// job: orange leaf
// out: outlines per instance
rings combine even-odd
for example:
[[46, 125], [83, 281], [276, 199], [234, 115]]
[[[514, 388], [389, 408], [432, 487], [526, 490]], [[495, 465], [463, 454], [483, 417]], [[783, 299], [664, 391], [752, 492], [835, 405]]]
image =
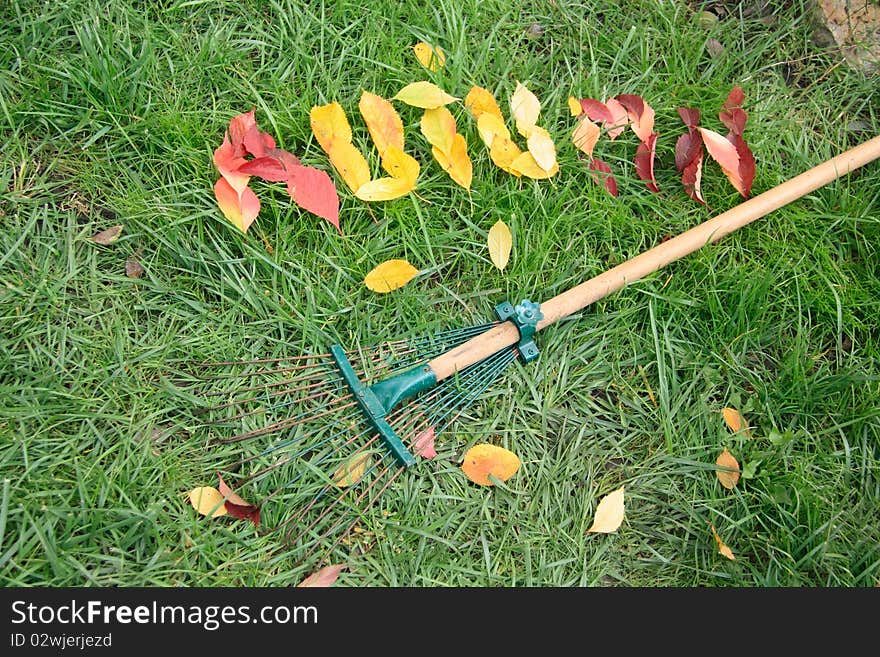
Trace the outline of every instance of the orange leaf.
[[716, 471], [717, 478], [723, 487], [732, 490], [738, 482], [740, 477], [739, 464], [735, 457], [725, 447], [716, 460], [716, 464], [720, 467]]
[[531, 133], [531, 129], [536, 125], [540, 112], [540, 103], [537, 97], [527, 88], [519, 82], [517, 82], [516, 88], [511, 98], [510, 103], [511, 112], [515, 122], [518, 132], [524, 137], [528, 138]]
[[722, 170], [738, 192], [743, 195], [747, 195], [746, 188], [739, 172], [740, 158], [735, 145], [718, 133], [702, 127], [697, 127], [709, 155], [721, 166]]
[[417, 160], [402, 151], [402, 150], [391, 145], [385, 152], [382, 157], [382, 167], [394, 178], [399, 179], [410, 185], [414, 189], [420, 170], [420, 166]]
[[389, 101], [379, 96], [363, 90], [359, 103], [359, 108], [380, 156], [383, 156], [386, 150], [392, 147], [402, 151], [404, 147], [404, 137], [403, 124], [399, 115]]
[[358, 189], [370, 180], [370, 169], [366, 160], [353, 144], [346, 142], [336, 141], [328, 152], [331, 163], [352, 192], [356, 193]]
[[455, 182], [466, 189], [469, 189], [472, 181], [473, 171], [472, 163], [467, 153], [467, 145], [465, 137], [461, 133], [456, 133], [453, 142], [451, 150], [448, 154], [440, 152], [436, 147], [432, 148], [432, 152], [435, 158], [441, 166], [450, 176]]
[[478, 444], [468, 450], [465, 454], [461, 469], [470, 481], [487, 487], [494, 485], [489, 476], [491, 475], [502, 481], [506, 481], [516, 473], [520, 466], [520, 460], [514, 453], [504, 448], [489, 444]]
[[253, 191], [246, 187], [240, 196], [225, 178], [221, 177], [214, 185], [215, 196], [221, 211], [228, 220], [242, 231], [246, 232], [257, 216], [260, 209], [260, 203]]
[[530, 151], [526, 151], [517, 156], [510, 164], [510, 171], [534, 179], [544, 179], [549, 178], [556, 174], [559, 169], [558, 164], [554, 161], [552, 168], [548, 170], [540, 166], [533, 155]]
[[413, 48], [416, 57], [421, 64], [430, 71], [435, 72], [438, 68], [442, 68], [445, 63], [445, 52], [438, 46], [432, 46], [424, 42], [418, 42]]
[[629, 122], [629, 116], [624, 106], [614, 98], [610, 98], [604, 103], [611, 115], [611, 120], [608, 126], [608, 139], [613, 140], [622, 133]]
[[407, 85], [398, 92], [393, 98], [412, 106], [427, 109], [439, 107], [460, 99], [447, 93], [432, 83], [425, 81], [419, 81]]
[[737, 409], [729, 407], [722, 408], [722, 414], [725, 422], [730, 429], [735, 433], [742, 431], [748, 434], [749, 432], [749, 426], [745, 419]]
[[336, 142], [350, 144], [352, 140], [352, 132], [344, 110], [338, 102], [334, 101], [326, 105], [312, 107], [310, 111], [310, 123], [313, 134], [323, 150], [328, 154]]
[[592, 158], [594, 148], [600, 136], [600, 128], [588, 118], [584, 115], [578, 122], [572, 134], [572, 141], [575, 146], [589, 157]]
[[347, 564], [336, 564], [326, 566], [311, 574], [298, 584], [297, 587], [329, 587], [333, 585], [338, 578], [341, 570], [345, 568]]
[[446, 107], [425, 110], [420, 121], [420, 129], [428, 143], [442, 152], [447, 154], [451, 151], [456, 132], [456, 122], [454, 117]]
[[496, 116], [503, 124], [503, 117], [499, 106], [493, 95], [487, 89], [477, 86], [473, 86], [464, 99], [465, 106], [478, 121], [482, 115], [487, 113]]
[[371, 290], [378, 293], [386, 293], [403, 286], [416, 276], [419, 271], [404, 259], [392, 259], [379, 264], [368, 273], [364, 280], [365, 285]]
[[299, 206], [331, 223], [341, 233], [341, 228], [339, 222], [339, 198], [334, 184], [326, 172], [310, 167], [300, 165], [291, 168], [287, 184], [288, 193]]
[[711, 530], [714, 538], [718, 546], [720, 554], [731, 560], [735, 560], [735, 557], [731, 550], [722, 540], [715, 529], [714, 524], [710, 523]]
[[617, 531], [623, 521], [625, 513], [625, 497], [624, 499], [625, 485], [621, 487], [603, 497], [597, 506], [593, 523], [586, 533], [611, 533]]
[[508, 138], [501, 135], [495, 135], [490, 147], [490, 157], [495, 164], [500, 168], [519, 177], [523, 174], [512, 168], [512, 164], [522, 153], [518, 146]]

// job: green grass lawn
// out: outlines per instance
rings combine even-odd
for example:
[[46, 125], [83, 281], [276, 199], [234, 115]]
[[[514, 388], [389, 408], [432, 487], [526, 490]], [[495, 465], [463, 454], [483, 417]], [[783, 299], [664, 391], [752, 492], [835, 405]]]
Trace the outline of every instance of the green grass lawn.
[[[686, 196], [673, 164], [682, 106], [701, 109], [704, 126], [725, 133], [716, 113], [735, 84], [745, 91], [746, 138], [757, 160], [757, 194], [880, 132], [880, 84], [849, 69], [837, 53], [814, 46], [803, 2], [771, 2], [765, 17], [729, 3], [726, 18], [710, 24], [684, 2], [445, 0], [430, 2], [275, 1], [9, 1], [0, 7], [0, 579], [6, 586], [289, 586], [318, 566], [245, 521], [198, 517], [185, 495], [192, 487], [212, 484], [232, 449], [213, 445], [196, 429], [189, 400], [166, 383], [186, 361], [246, 359], [311, 351], [336, 341], [350, 347], [486, 322], [500, 301], [549, 298], [742, 201], [715, 163], [705, 163], [703, 190], [711, 210]], [[880, 577], [880, 165], [875, 162], [539, 333], [540, 360], [511, 368], [437, 440], [438, 456], [406, 471], [360, 519], [357, 543], [341, 542], [324, 554], [327, 563], [347, 563], [336, 586], [876, 586]], [[432, 158], [418, 127], [420, 111], [398, 103], [409, 153], [422, 163], [416, 192], [390, 202], [364, 203], [349, 192], [310, 133], [309, 108], [336, 100], [346, 109], [357, 145], [379, 175], [378, 159], [356, 106], [362, 89], [390, 98], [405, 84], [427, 78], [461, 99], [474, 84], [492, 90], [506, 115], [517, 80], [542, 100], [541, 122], [556, 142], [561, 172], [550, 180], [519, 179], [494, 167], [463, 104], [451, 105], [475, 168], [471, 193], [454, 184]], [[223, 219], [211, 191], [217, 176], [211, 157], [232, 117], [253, 107], [259, 124], [305, 164], [329, 171], [340, 193], [342, 233], [293, 204], [280, 185], [254, 181], [263, 209], [246, 235]], [[621, 192], [616, 199], [595, 183], [571, 139], [568, 96], [602, 98], [638, 93], [656, 110], [658, 195], [647, 190], [634, 172], [635, 136], [600, 141], [595, 153], [614, 168]], [[523, 466], [503, 487], [470, 484], [459, 468], [464, 450], [479, 441], [502, 445], [518, 454]], [[368, 270], [390, 258], [405, 258], [422, 272], [402, 289], [378, 296], [361, 283]], [[613, 534], [587, 533], [600, 498], [623, 484], [626, 491], [626, 520]], [[513, 229], [513, 253], [503, 273], [490, 264], [486, 232], [500, 218]], [[713, 463], [726, 446], [745, 470], [733, 491], [720, 486]], [[421, 39], [443, 47], [447, 65], [432, 75], [418, 64], [410, 48]], [[741, 410], [752, 431], [734, 435], [721, 419], [724, 406]], [[102, 247], [88, 238], [117, 223], [125, 227], [118, 241]], [[719, 555], [710, 524], [737, 557]], [[141, 278], [125, 276], [130, 257], [145, 267]], [[724, 45], [721, 54], [706, 51], [709, 38]]]

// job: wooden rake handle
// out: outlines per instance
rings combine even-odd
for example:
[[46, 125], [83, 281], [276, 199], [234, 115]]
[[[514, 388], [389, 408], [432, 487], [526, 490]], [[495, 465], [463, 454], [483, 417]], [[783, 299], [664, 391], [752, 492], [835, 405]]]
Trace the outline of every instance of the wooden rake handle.
[[[877, 136], [749, 200], [578, 285], [541, 304], [544, 319], [536, 326], [540, 330], [641, 278], [721, 238], [779, 208], [880, 157], [880, 136]], [[519, 331], [512, 322], [507, 321], [427, 362], [439, 381], [519, 341]]]

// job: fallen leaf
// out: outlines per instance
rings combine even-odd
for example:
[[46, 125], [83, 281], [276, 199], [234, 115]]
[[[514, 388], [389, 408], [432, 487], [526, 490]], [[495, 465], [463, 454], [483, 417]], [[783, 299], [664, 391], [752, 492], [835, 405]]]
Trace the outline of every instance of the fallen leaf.
[[402, 119], [389, 101], [375, 94], [363, 90], [359, 102], [359, 109], [381, 158], [389, 148], [395, 148], [402, 152], [404, 147], [404, 132]]
[[511, 135], [503, 119], [489, 112], [484, 112], [477, 120], [477, 128], [481, 139], [488, 148], [491, 148], [496, 137], [501, 137], [508, 141], [511, 141]]
[[749, 198], [755, 174], [756, 166], [753, 154], [741, 135], [732, 133], [727, 136], [729, 141], [733, 144], [739, 157], [739, 177], [742, 181], [742, 188], [741, 193], [745, 198]]
[[229, 487], [218, 471], [218, 490], [226, 498], [225, 506], [228, 513], [232, 518], [250, 520], [255, 526], [259, 527], [260, 517], [260, 507], [247, 502], [237, 494], [234, 490]]
[[329, 154], [334, 144], [339, 142], [351, 145], [352, 137], [352, 132], [344, 110], [338, 102], [334, 101], [325, 105], [312, 107], [310, 111], [310, 124], [312, 132], [322, 149]]
[[555, 144], [547, 131], [536, 126], [532, 126], [527, 142], [528, 151], [532, 154], [533, 158], [540, 168], [548, 172], [554, 169], [557, 165]]
[[252, 190], [246, 186], [240, 195], [230, 184], [226, 178], [222, 177], [214, 185], [215, 196], [221, 211], [228, 221], [245, 233], [259, 214], [260, 202]]
[[503, 271], [508, 262], [512, 246], [512, 235], [510, 229], [502, 220], [498, 220], [490, 229], [488, 233], [488, 248], [490, 256], [492, 262], [498, 269]]
[[487, 114], [495, 116], [503, 123], [504, 119], [499, 106], [493, 95], [486, 89], [475, 85], [469, 91], [464, 100], [465, 107], [469, 110], [475, 119], [479, 120], [482, 115]]
[[452, 147], [449, 153], [444, 153], [440, 151], [436, 147], [432, 148], [432, 153], [440, 165], [450, 176], [455, 182], [466, 189], [469, 189], [472, 181], [473, 173], [473, 168], [472, 163], [467, 153], [467, 143], [463, 134], [456, 133], [454, 138]]
[[444, 66], [446, 58], [443, 50], [438, 46], [432, 46], [425, 42], [420, 42], [413, 46], [413, 48], [416, 57], [421, 64], [430, 71], [435, 72]]
[[572, 134], [572, 141], [574, 145], [592, 159], [594, 147], [598, 141], [600, 134], [600, 128], [584, 115], [578, 122]]
[[515, 157], [509, 166], [510, 172], [516, 173], [534, 179], [546, 179], [551, 177], [559, 171], [558, 163], [554, 162], [552, 168], [548, 170], [541, 166], [530, 151], [526, 151]]
[[368, 452], [366, 453], [356, 453], [341, 464], [332, 475], [332, 480], [335, 485], [341, 488], [349, 487], [357, 483], [362, 479], [372, 462], [372, 454]]
[[246, 151], [243, 144], [234, 145], [229, 136], [228, 130], [221, 145], [213, 152], [213, 162], [221, 175], [227, 182], [231, 188], [235, 190], [240, 195], [249, 183], [250, 175], [238, 171], [247, 161], [244, 157]]
[[616, 180], [611, 171], [610, 167], [604, 161], [594, 158], [590, 161], [590, 169], [593, 173], [594, 179], [601, 184], [603, 184], [609, 193], [616, 197], [618, 196], [618, 189]]
[[141, 278], [145, 271], [144, 267], [136, 260], [132, 258], [126, 259], [125, 268], [126, 276], [135, 279]]
[[742, 104], [744, 100], [744, 93], [739, 86], [734, 86], [723, 104], [722, 110], [719, 113], [719, 119], [728, 129], [733, 134], [742, 136], [747, 119], [747, 114], [742, 108]]
[[567, 105], [571, 116], [574, 117], [580, 116], [583, 112], [580, 102], [573, 96], [569, 96], [567, 100]]
[[683, 168], [682, 173], [682, 183], [687, 194], [692, 198], [702, 204], [706, 204], [701, 192], [701, 186], [702, 164], [703, 157], [701, 152], [698, 158]]
[[749, 433], [749, 426], [745, 419], [737, 409], [729, 407], [722, 408], [722, 414], [725, 422], [730, 429], [735, 433], [743, 431], [747, 434]]
[[725, 447], [716, 460], [716, 465], [720, 466], [716, 471], [717, 478], [723, 487], [732, 490], [738, 482], [740, 477], [739, 464], [735, 457]]
[[723, 136], [709, 129], [697, 127], [709, 155], [718, 163], [733, 186], [743, 197], [747, 195], [744, 182], [740, 175], [739, 170], [740, 159], [735, 146]]
[[414, 183], [401, 178], [389, 177], [385, 177], [369, 181], [360, 186], [355, 193], [355, 197], [368, 202], [393, 200], [401, 197], [412, 191], [415, 187]]
[[419, 271], [407, 261], [403, 259], [392, 259], [379, 264], [368, 273], [364, 280], [364, 284], [371, 290], [378, 293], [386, 293], [406, 285]]
[[287, 189], [289, 194], [300, 207], [324, 219], [336, 227], [338, 233], [342, 233], [339, 220], [339, 200], [335, 185], [325, 171], [305, 166], [296, 166], [290, 171], [287, 181]]
[[636, 154], [634, 162], [637, 175], [645, 182], [648, 189], [654, 192], [659, 192], [654, 175], [654, 164], [657, 133], [652, 133], [647, 140], [639, 144], [637, 148]]
[[593, 98], [583, 98], [579, 100], [582, 110], [590, 120], [600, 123], [609, 123], [613, 122], [613, 117], [611, 112], [605, 104]]
[[188, 492], [189, 500], [195, 510], [201, 515], [206, 516], [210, 514], [214, 518], [222, 516], [227, 514], [227, 510], [224, 505], [224, 497], [215, 487], [197, 487]]
[[623, 132], [629, 122], [629, 115], [625, 107], [619, 101], [614, 98], [609, 98], [605, 103], [611, 115], [611, 119], [606, 127], [608, 128], [608, 139], [613, 140]]
[[477, 484], [485, 486], [493, 486], [494, 484], [489, 477], [489, 474], [502, 481], [507, 481], [517, 472], [520, 466], [520, 460], [514, 453], [504, 448], [489, 444], [479, 444], [470, 448], [465, 454], [461, 469], [469, 480]]
[[460, 99], [447, 93], [432, 83], [425, 81], [419, 81], [407, 85], [400, 90], [393, 98], [412, 106], [424, 109], [436, 108]]
[[625, 485], [603, 497], [597, 506], [593, 523], [586, 533], [615, 533], [622, 523], [625, 512], [625, 501], [624, 497]]
[[334, 143], [328, 154], [331, 163], [351, 191], [355, 193], [365, 184], [370, 181], [370, 172], [369, 165], [364, 157], [353, 144], [339, 141]]
[[538, 98], [526, 87], [517, 81], [515, 90], [511, 97], [510, 104], [511, 113], [518, 131], [522, 136], [527, 138], [531, 135], [531, 130], [537, 123], [541, 107]]
[[450, 154], [456, 134], [456, 121], [451, 112], [444, 106], [425, 110], [420, 121], [420, 129], [422, 134], [431, 145], [445, 154]]
[[628, 94], [620, 94], [615, 99], [625, 108], [631, 127], [641, 142], [646, 143], [652, 137], [655, 121], [655, 112], [653, 108], [645, 102], [643, 98], [639, 96]]
[[341, 572], [346, 566], [346, 564], [335, 564], [326, 566], [311, 574], [300, 582], [296, 587], [329, 587], [333, 585], [338, 578]]
[[[490, 147], [490, 158], [494, 164], [503, 170], [518, 176], [523, 174], [512, 167], [513, 162], [522, 155], [522, 152], [516, 144], [509, 138], [499, 135], [495, 135]], [[534, 167], [538, 168], [536, 162]]]
[[432, 459], [436, 457], [437, 453], [435, 447], [435, 426], [430, 426], [418, 434], [413, 441], [413, 452], [416, 456], [420, 456], [427, 459]]
[[116, 241], [120, 236], [123, 230], [123, 225], [116, 225], [97, 233], [90, 238], [91, 241], [97, 244], [104, 245], [108, 245]]
[[414, 188], [420, 171], [420, 166], [417, 160], [394, 146], [389, 146], [381, 158], [383, 169], [394, 178], [399, 179], [409, 184]]
[[715, 529], [714, 524], [710, 523], [711, 530], [714, 538], [717, 544], [719, 549], [719, 553], [730, 560], [735, 560], [735, 557], [731, 550], [722, 540]]
[[238, 168], [237, 172], [251, 176], [256, 176], [268, 181], [277, 182], [286, 181], [289, 176], [289, 172], [281, 160], [275, 157], [267, 156], [261, 156], [245, 162]]

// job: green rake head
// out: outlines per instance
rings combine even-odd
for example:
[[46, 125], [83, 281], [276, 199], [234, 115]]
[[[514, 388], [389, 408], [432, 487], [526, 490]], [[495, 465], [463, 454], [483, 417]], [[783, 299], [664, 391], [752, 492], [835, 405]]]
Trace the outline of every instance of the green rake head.
[[505, 348], [438, 383], [425, 362], [496, 326], [497, 322], [405, 340], [389, 341], [367, 348], [348, 350], [333, 345], [329, 353], [236, 362], [201, 363], [197, 365], [194, 382], [203, 405], [196, 411], [196, 431], [205, 432], [206, 443], [235, 446], [237, 459], [221, 470], [224, 479], [246, 498], [258, 497], [264, 533], [277, 533], [285, 546], [292, 548], [302, 562], [318, 550], [326, 556], [348, 536], [366, 512], [407, 468], [416, 465], [428, 439], [445, 431], [520, 354], [516, 345]]

